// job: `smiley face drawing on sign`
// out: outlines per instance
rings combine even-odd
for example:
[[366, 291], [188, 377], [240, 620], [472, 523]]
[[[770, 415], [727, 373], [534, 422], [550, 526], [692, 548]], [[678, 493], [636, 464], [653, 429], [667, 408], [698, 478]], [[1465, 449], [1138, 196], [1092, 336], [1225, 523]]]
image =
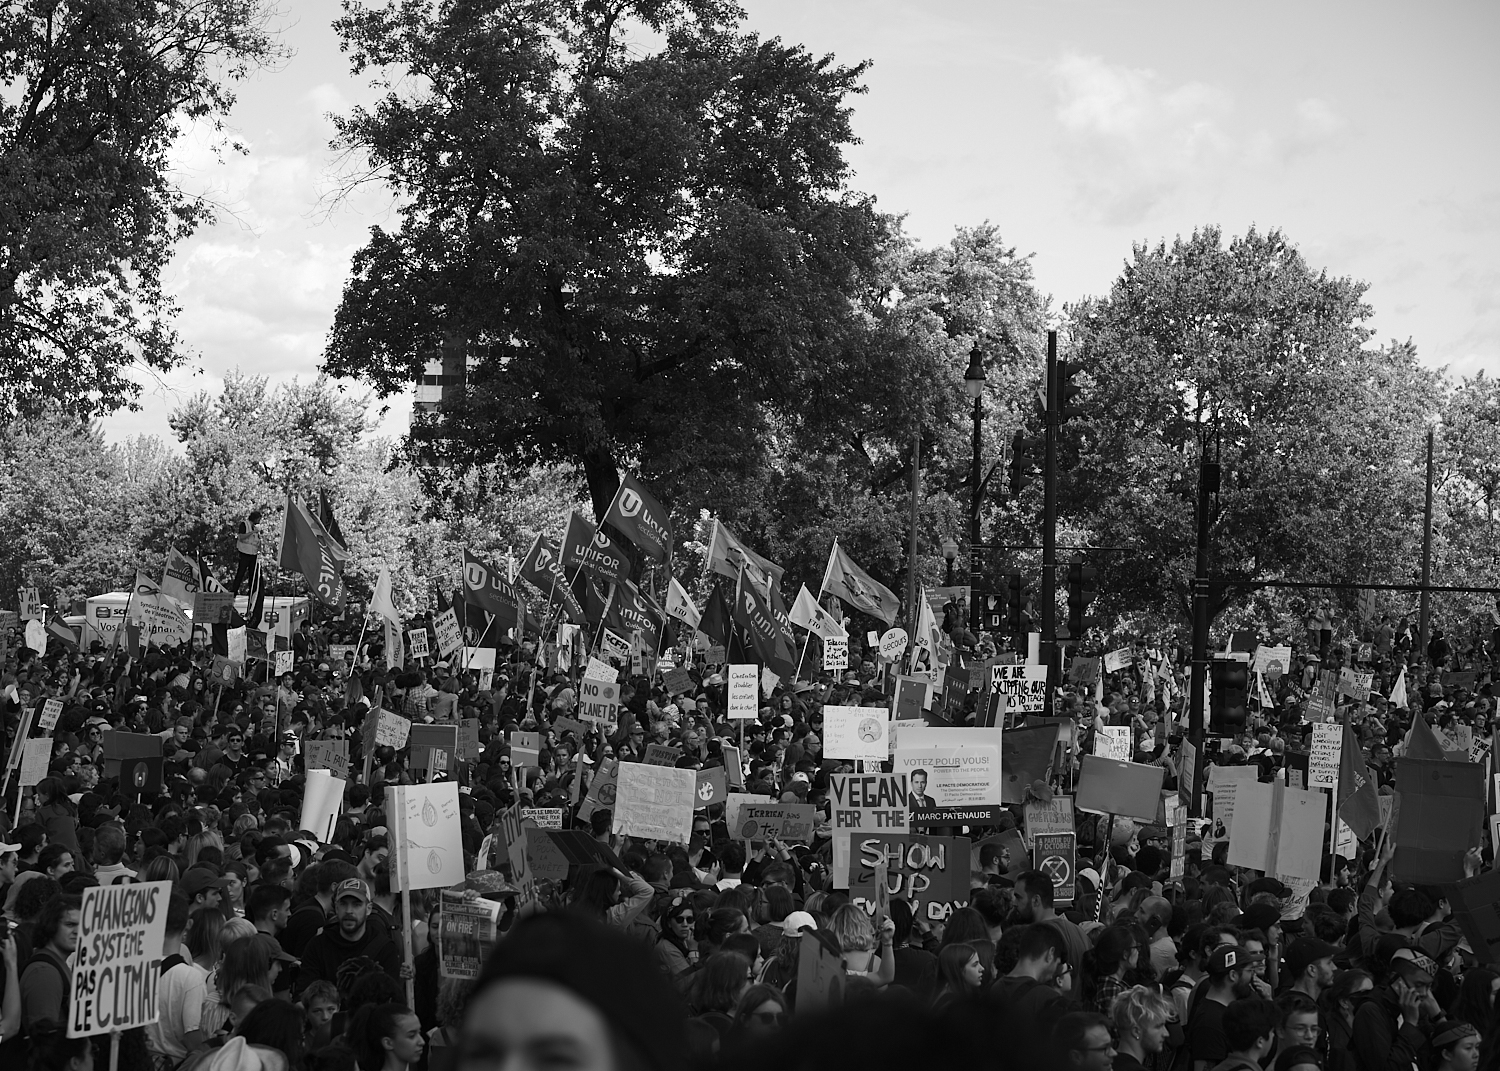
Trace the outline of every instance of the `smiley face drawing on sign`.
[[884, 725], [881, 721], [874, 718], [862, 718], [858, 725], [857, 734], [861, 742], [869, 744], [878, 742], [882, 738], [884, 731]]

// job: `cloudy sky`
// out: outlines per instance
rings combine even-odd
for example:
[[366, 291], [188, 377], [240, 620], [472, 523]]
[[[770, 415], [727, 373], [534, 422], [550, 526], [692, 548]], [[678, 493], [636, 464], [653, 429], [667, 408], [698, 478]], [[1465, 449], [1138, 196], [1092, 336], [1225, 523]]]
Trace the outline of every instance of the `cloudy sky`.
[[[1489, 0], [1218, 4], [1132, 0], [744, 0], [751, 28], [851, 62], [869, 58], [868, 93], [855, 101], [854, 185], [877, 196], [884, 210], [906, 213], [908, 230], [928, 245], [947, 241], [956, 226], [993, 220], [1016, 248], [1034, 254], [1037, 279], [1056, 304], [1107, 290], [1136, 241], [1155, 242], [1211, 222], [1236, 235], [1251, 226], [1282, 228], [1315, 266], [1368, 281], [1378, 336], [1414, 340], [1427, 363], [1463, 374], [1500, 371], [1500, 159], [1495, 132], [1500, 101], [1500, 5]], [[235, 366], [280, 380], [313, 376], [350, 257], [372, 225], [391, 220], [390, 203], [376, 190], [330, 206], [335, 166], [327, 117], [373, 95], [350, 75], [330, 26], [338, 0], [290, 0], [285, 36], [294, 58], [242, 86], [232, 124], [250, 148], [247, 155], [215, 159], [205, 138], [191, 137], [180, 147], [181, 180], [224, 205], [222, 219], [182, 246], [169, 277], [183, 310], [179, 328], [198, 355], [192, 368], [149, 383], [143, 411], [106, 420], [107, 435], [166, 434], [165, 414], [195, 389], [214, 389]], [[407, 403], [396, 401], [383, 427], [404, 431]]]

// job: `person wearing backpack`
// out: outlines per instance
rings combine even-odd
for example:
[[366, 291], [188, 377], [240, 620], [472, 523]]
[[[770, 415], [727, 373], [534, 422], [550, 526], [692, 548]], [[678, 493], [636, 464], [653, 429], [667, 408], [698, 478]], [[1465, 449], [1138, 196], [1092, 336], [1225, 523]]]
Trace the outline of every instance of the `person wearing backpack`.
[[1048, 1031], [1070, 1008], [1070, 1002], [1058, 989], [1070, 970], [1065, 939], [1058, 929], [1043, 922], [1028, 925], [1021, 936], [1017, 951], [1018, 959], [1015, 967], [992, 985], [991, 993], [1001, 1013], [1011, 1021], [1033, 1024], [1042, 1031]]
[[167, 905], [163, 954], [159, 970], [158, 997], [159, 1019], [146, 1026], [147, 1047], [160, 1065], [169, 1064], [176, 1065], [203, 1043], [205, 1036], [201, 1023], [208, 971], [182, 954], [182, 938], [189, 921], [189, 902], [181, 893], [172, 893]]
[[370, 918], [371, 891], [362, 878], [354, 877], [340, 882], [333, 890], [333, 903], [337, 926], [327, 928], [309, 941], [303, 953], [297, 983], [304, 987], [314, 981], [337, 982], [341, 967], [358, 958], [368, 959], [371, 965], [398, 979], [402, 976], [399, 948], [385, 929], [374, 924]]
[[43, 1021], [66, 1022], [71, 974], [70, 960], [77, 946], [82, 897], [75, 895], [58, 895], [45, 904], [37, 920], [34, 932], [34, 951], [19, 977], [22, 1000], [22, 1036], [29, 1036], [33, 1026]]

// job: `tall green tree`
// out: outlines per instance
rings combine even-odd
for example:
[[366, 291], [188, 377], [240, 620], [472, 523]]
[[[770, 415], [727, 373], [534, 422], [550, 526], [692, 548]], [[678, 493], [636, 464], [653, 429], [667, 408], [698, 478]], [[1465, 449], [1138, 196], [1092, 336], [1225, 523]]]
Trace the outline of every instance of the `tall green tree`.
[[0, 338], [0, 419], [60, 409], [85, 417], [129, 404], [139, 389], [127, 373], [134, 364], [166, 370], [185, 357], [171, 323], [175, 307], [160, 283], [173, 247], [210, 214], [209, 204], [174, 184], [167, 154], [186, 122], [220, 122], [234, 102], [228, 85], [280, 56], [264, 0], [18, 0], [0, 7]]
[[844, 148], [852, 142], [848, 103], [865, 69], [740, 31], [738, 9], [717, 0], [654, 0], [580, 5], [551, 0], [365, 4], [349, 1], [337, 26], [357, 72], [389, 87], [380, 103], [339, 118], [339, 145], [359, 157], [401, 198], [399, 229], [375, 228], [355, 259], [325, 352], [328, 372], [361, 378], [383, 395], [406, 389], [446, 342], [463, 346], [469, 365], [467, 399], [426, 447], [457, 466], [497, 458], [519, 474], [539, 463], [562, 463], [580, 472], [596, 512], [602, 513], [625, 465], [638, 470], [672, 502], [708, 469], [728, 486], [763, 470], [777, 429], [821, 420], [880, 379], [882, 354], [865, 346], [860, 302], [880, 282], [879, 257], [891, 225], [867, 198], [849, 190]]

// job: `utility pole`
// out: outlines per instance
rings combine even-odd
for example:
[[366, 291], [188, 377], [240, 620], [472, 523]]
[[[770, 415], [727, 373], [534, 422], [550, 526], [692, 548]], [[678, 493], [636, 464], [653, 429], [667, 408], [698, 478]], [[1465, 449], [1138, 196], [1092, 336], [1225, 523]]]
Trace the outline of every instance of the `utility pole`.
[[1200, 460], [1199, 486], [1197, 498], [1196, 559], [1192, 591], [1193, 629], [1188, 738], [1194, 749], [1194, 769], [1191, 774], [1192, 790], [1189, 801], [1191, 817], [1201, 817], [1202, 776], [1204, 753], [1205, 717], [1204, 703], [1206, 678], [1209, 666], [1208, 639], [1211, 619], [1210, 600], [1210, 516], [1211, 496], [1219, 491], [1221, 474], [1218, 462], [1209, 460], [1205, 451]]
[[1057, 332], [1049, 329], [1047, 341], [1046, 374], [1046, 410], [1043, 414], [1044, 438], [1044, 456], [1043, 557], [1041, 591], [1041, 656], [1047, 671], [1044, 716], [1055, 716], [1054, 692], [1059, 680], [1056, 627], [1056, 568], [1057, 475], [1056, 464], [1059, 406], [1057, 344]]
[[918, 559], [921, 437], [919, 417], [915, 425], [914, 432], [910, 482], [910, 520], [907, 597], [908, 613], [908, 635], [914, 639], [916, 635], [919, 613], [917, 604], [918, 594], [918, 584], [917, 575]]
[[1429, 427], [1427, 438], [1424, 529], [1419, 612], [1419, 653], [1425, 658], [1430, 636], [1430, 592], [1433, 520], [1434, 466], [1435, 431]]

